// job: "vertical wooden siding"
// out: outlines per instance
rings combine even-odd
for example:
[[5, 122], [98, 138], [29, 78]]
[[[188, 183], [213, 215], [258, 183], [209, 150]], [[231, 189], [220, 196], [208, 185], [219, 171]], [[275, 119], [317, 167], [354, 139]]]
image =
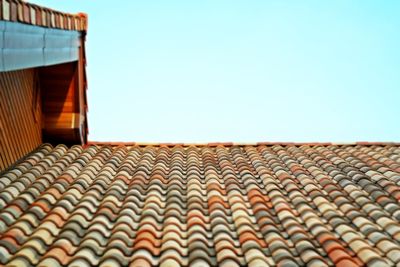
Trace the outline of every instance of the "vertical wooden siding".
[[5, 72], [0, 72], [0, 170], [4, 170], [16, 161], [24, 156], [42, 143], [41, 128], [42, 116], [41, 112], [40, 93], [34, 69], [26, 69], [17, 71]]

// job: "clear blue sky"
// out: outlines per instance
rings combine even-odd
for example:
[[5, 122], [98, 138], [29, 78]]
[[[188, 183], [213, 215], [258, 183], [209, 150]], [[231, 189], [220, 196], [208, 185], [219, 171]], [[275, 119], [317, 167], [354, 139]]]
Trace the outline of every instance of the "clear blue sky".
[[263, 0], [235, 1], [230, 0], [178, 1], [127, 1], [37, 0], [32, 2], [68, 12], [84, 12], [89, 14], [89, 27], [87, 43], [89, 91], [88, 90], [90, 140], [101, 141], [172, 142], [200, 142], [223, 141], [247, 142], [266, 141], [330, 141], [339, 142], [362, 141], [400, 141], [400, 1], [267, 1]]

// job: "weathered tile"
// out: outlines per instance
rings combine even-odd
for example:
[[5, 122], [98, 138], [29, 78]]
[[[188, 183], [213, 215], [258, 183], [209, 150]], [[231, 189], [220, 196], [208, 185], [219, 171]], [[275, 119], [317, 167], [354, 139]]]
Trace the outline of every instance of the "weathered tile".
[[400, 264], [400, 203], [400, 150], [397, 146], [269, 145], [242, 146], [218, 144], [214, 146], [187, 146], [177, 145], [114, 147], [105, 145], [67, 148], [44, 145], [24, 161], [2, 175], [0, 186], [0, 264], [55, 266], [77, 265], [88, 266], [244, 266], [302, 266], [351, 266]]

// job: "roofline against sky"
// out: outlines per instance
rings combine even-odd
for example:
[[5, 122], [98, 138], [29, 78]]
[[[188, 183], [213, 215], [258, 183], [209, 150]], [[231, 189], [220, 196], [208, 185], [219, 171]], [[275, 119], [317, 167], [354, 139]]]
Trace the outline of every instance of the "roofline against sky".
[[200, 147], [213, 147], [222, 146], [226, 147], [235, 146], [262, 146], [260, 145], [269, 146], [277, 145], [286, 146], [329, 146], [333, 145], [342, 146], [358, 146], [356, 145], [371, 146], [375, 145], [382, 146], [396, 146], [400, 145], [400, 143], [396, 142], [257, 142], [251, 143], [237, 142], [239, 143], [231, 142], [223, 142], [201, 143], [169, 143], [135, 142], [110, 142], [92, 141], [88, 141], [87, 146], [95, 145], [104, 146], [104, 145], [111, 146], [139, 146], [143, 147], [148, 146], [155, 146], [159, 147], [163, 146], [168, 147], [180, 146], [187, 147], [191, 146]]

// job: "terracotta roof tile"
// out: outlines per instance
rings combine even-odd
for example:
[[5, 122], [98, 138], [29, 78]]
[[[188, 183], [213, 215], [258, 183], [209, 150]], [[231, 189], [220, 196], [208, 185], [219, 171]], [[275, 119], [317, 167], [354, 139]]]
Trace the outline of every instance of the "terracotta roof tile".
[[[396, 144], [365, 144], [345, 145], [323, 144], [284, 144], [262, 143], [254, 145], [241, 145], [229, 143], [218, 143], [200, 146], [183, 144], [140, 145], [136, 144], [123, 145], [119, 144], [76, 146], [72, 147], [43, 145], [12, 169], [0, 175], [0, 264], [27, 266], [31, 265], [48, 266], [179, 266], [286, 266], [390, 266], [400, 264], [400, 146]], [[58, 25], [65, 25], [64, 21], [57, 20]]]
[[44, 27], [55, 28], [68, 30], [87, 31], [87, 15], [83, 13], [73, 14], [64, 13], [30, 3], [20, 0], [2, 0], [0, 3], [0, 20], [12, 21]]

